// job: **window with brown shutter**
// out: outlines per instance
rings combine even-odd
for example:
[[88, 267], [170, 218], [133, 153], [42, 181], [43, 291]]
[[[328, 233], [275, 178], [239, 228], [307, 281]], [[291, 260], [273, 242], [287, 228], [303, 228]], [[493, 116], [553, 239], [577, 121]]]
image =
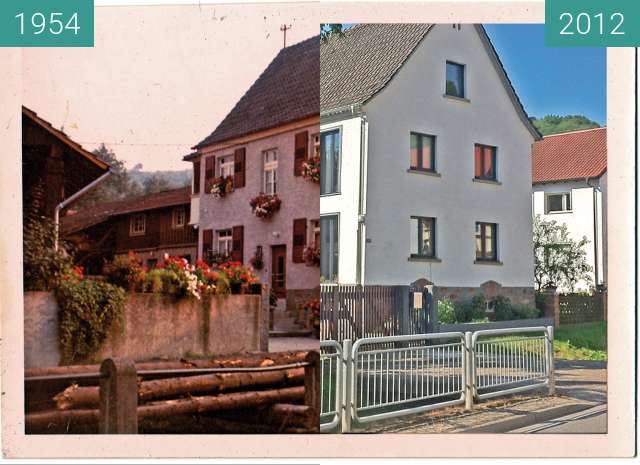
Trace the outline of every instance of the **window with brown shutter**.
[[295, 263], [300, 263], [304, 262], [304, 249], [306, 245], [307, 229], [307, 221], [306, 217], [301, 219], [294, 219], [293, 224], [293, 238], [292, 261]]
[[295, 141], [294, 164], [294, 176], [301, 176], [303, 169], [303, 164], [308, 158], [308, 132], [304, 131], [295, 135]]
[[215, 176], [215, 157], [212, 156], [205, 159], [205, 193], [211, 193], [212, 184]]
[[233, 248], [231, 256], [232, 260], [243, 263], [243, 252], [244, 244], [243, 238], [244, 226], [234, 226], [232, 229], [232, 234]]
[[203, 231], [203, 244], [202, 257], [206, 262], [211, 251], [213, 246], [213, 229], [207, 229]]
[[200, 161], [198, 160], [193, 163], [193, 193], [197, 195], [200, 191]]
[[246, 176], [245, 174], [246, 168], [245, 164], [246, 156], [246, 148], [240, 148], [235, 150], [234, 155], [234, 188], [240, 188], [245, 186], [245, 180]]

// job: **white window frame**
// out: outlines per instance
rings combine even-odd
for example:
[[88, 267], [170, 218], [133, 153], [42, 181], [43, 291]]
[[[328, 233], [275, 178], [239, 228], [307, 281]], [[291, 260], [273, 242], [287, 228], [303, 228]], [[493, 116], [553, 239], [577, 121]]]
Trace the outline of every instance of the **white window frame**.
[[142, 213], [134, 214], [130, 217], [130, 236], [138, 236], [145, 235], [146, 231], [146, 214]]
[[172, 229], [178, 229], [183, 228], [186, 224], [186, 208], [183, 206], [179, 207], [175, 207], [172, 212]]
[[[545, 214], [554, 214], [571, 213], [573, 210], [573, 206], [572, 191], [568, 191], [564, 192], [546, 192], [544, 198], [544, 204]], [[555, 210], [553, 211], [549, 209], [549, 196], [562, 196], [562, 210]], [[567, 206], [567, 198], [569, 203], [570, 208], [566, 208]]]
[[217, 253], [223, 255], [231, 255], [233, 247], [233, 233], [232, 229], [225, 229], [216, 231], [216, 243]]
[[[267, 195], [275, 195], [277, 192], [277, 186], [278, 178], [277, 174], [278, 164], [278, 153], [277, 149], [270, 149], [263, 152], [263, 193]], [[266, 159], [271, 155], [275, 156], [271, 161]]]
[[320, 243], [320, 219], [314, 219], [309, 221], [311, 226], [310, 231], [311, 236], [307, 242], [315, 247], [319, 247]]
[[219, 156], [216, 160], [216, 173], [218, 177], [226, 177], [234, 175], [234, 166], [235, 162], [233, 153], [227, 155]]
[[312, 158], [318, 156], [316, 157], [320, 157], [320, 133], [317, 133], [312, 135], [312, 145], [311, 150]]

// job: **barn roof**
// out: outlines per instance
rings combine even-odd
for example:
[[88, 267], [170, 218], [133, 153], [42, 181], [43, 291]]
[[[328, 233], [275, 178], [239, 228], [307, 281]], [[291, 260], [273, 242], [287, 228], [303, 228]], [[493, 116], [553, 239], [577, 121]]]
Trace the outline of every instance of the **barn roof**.
[[90, 227], [103, 222], [111, 217], [130, 213], [147, 211], [156, 209], [189, 204], [191, 196], [191, 187], [180, 188], [117, 201], [103, 203], [81, 210], [76, 213], [65, 216], [61, 219], [61, 229], [64, 234], [70, 234]]
[[541, 140], [535, 142], [533, 146], [533, 183], [555, 182], [573, 180], [582, 180], [586, 178], [599, 177], [605, 173], [607, 168], [607, 131], [605, 127], [546, 136]]

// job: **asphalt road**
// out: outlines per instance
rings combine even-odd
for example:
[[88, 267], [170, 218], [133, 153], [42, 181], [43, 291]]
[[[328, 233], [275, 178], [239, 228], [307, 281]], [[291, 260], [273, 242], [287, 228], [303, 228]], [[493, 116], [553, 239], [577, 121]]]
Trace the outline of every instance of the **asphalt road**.
[[562, 434], [582, 434], [607, 433], [607, 408], [606, 404], [601, 404], [583, 411], [562, 417], [510, 431], [510, 433], [547, 434], [547, 433]]

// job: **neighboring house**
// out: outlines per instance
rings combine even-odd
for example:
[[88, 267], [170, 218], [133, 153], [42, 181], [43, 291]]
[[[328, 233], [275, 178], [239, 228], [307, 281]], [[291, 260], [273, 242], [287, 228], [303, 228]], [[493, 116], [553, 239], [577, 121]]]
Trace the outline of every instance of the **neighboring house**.
[[433, 283], [436, 295], [462, 301], [482, 291], [487, 296], [502, 294], [519, 303], [534, 304], [531, 199], [531, 145], [540, 135], [530, 122], [482, 25], [373, 24], [356, 26], [321, 45], [321, 247], [323, 280], [347, 283], [406, 285], [423, 278]]
[[64, 238], [77, 246], [78, 250], [77, 260], [78, 264], [84, 266], [88, 274], [100, 274], [105, 261], [132, 251], [143, 261], [143, 265], [150, 267], [162, 262], [164, 255], [181, 256], [194, 263], [196, 258], [197, 232], [188, 222], [190, 214], [190, 187], [186, 187], [97, 205], [63, 217], [61, 221], [61, 232]]
[[62, 131], [54, 128], [50, 123], [40, 117], [34, 111], [22, 106], [22, 144], [23, 214], [32, 213], [54, 219], [56, 207], [93, 182], [99, 179], [108, 172], [110, 166], [72, 140]]
[[[190, 224], [198, 227], [198, 256], [205, 259], [227, 255], [234, 260], [249, 264], [254, 257], [261, 257], [264, 265], [257, 273], [263, 283], [268, 283], [279, 298], [287, 298], [287, 307], [294, 308], [300, 300], [307, 298], [319, 282], [319, 268], [305, 264], [304, 250], [315, 243], [319, 235], [319, 208], [318, 185], [302, 176], [304, 162], [319, 151], [319, 36], [283, 49], [211, 134], [194, 147], [195, 152], [183, 158], [193, 163], [194, 177]], [[261, 193], [278, 195], [282, 206], [270, 219], [255, 217], [249, 202]], [[221, 177], [229, 177], [234, 190], [221, 199], [212, 193], [213, 183]]]
[[590, 284], [584, 281], [579, 282], [576, 288], [580, 290], [586, 290], [595, 285], [606, 285], [607, 279], [607, 128], [598, 128], [547, 136], [533, 145], [533, 213], [546, 220], [553, 220], [565, 224], [572, 238], [578, 241], [585, 237], [589, 242], [586, 247], [587, 261], [593, 270]]

